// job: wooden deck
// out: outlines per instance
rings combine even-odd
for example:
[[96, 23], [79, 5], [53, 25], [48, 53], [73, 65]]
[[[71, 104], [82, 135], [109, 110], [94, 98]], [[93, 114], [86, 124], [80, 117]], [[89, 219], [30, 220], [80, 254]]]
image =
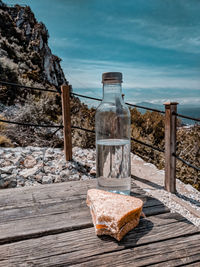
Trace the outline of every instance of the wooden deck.
[[178, 214], [172, 213], [160, 202], [153, 198], [146, 196], [142, 189], [133, 184], [132, 194], [143, 199], [145, 202], [143, 210], [147, 217], [140, 220], [139, 226], [127, 234], [120, 243], [108, 236], [98, 237], [95, 235], [89, 210], [85, 202], [87, 189], [95, 187], [95, 181], [75, 182], [70, 182], [58, 184], [38, 186], [26, 188], [0, 190], [0, 266], [6, 267], [11, 266], [85, 266], [146, 266], [150, 265], [157, 266], [200, 266], [200, 230]]

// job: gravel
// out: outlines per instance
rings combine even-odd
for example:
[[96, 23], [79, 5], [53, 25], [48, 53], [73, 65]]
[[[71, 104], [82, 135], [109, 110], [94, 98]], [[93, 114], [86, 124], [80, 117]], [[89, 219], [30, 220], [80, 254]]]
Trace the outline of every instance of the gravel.
[[28, 146], [30, 147], [5, 148], [1, 148], [0, 153], [0, 188], [22, 187], [27, 186], [34, 186], [38, 184], [45, 184], [63, 182], [75, 180], [85, 180], [94, 178], [96, 174], [95, 165], [96, 155], [94, 150], [87, 149], [83, 149], [76, 147], [73, 148], [73, 162], [66, 162], [62, 149], [44, 148], [34, 147]]
[[198, 227], [200, 227], [200, 192], [195, 189], [190, 185], [189, 184], [187, 185], [183, 183], [179, 180], [177, 178], [177, 190], [176, 194], [173, 194], [166, 191], [162, 189], [158, 190], [146, 190], [149, 195], [155, 197], [168, 207], [172, 213], [176, 212], [180, 214], [191, 222]]

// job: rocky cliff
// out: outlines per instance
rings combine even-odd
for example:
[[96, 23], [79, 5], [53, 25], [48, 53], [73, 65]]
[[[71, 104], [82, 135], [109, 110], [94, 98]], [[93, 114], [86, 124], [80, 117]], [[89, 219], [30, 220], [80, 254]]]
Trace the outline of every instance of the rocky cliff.
[[[29, 86], [47, 88], [49, 87], [59, 89], [60, 85], [67, 82], [60, 65], [60, 60], [57, 56], [53, 55], [48, 45], [48, 40], [49, 36], [47, 28], [42, 22], [38, 22], [30, 8], [31, 7], [18, 5], [12, 6], [7, 6], [0, 0], [0, 80]], [[0, 118], [17, 121], [25, 123], [46, 124], [62, 124], [61, 98], [59, 94], [26, 90], [22, 88], [14, 86], [5, 86], [0, 84]], [[4, 124], [0, 122], [0, 146], [8, 146], [12, 145], [17, 146], [37, 145], [42, 146], [63, 146], [62, 130], [54, 134], [55, 129], [49, 128], [45, 129]], [[88, 115], [90, 112], [86, 105], [82, 104], [78, 98], [71, 98], [72, 122], [77, 125], [81, 125], [90, 128], [90, 120]], [[73, 135], [73, 141], [78, 145], [88, 145], [88, 133], [79, 132], [75, 131]]]
[[37, 21], [30, 7], [16, 5], [12, 7], [7, 6], [0, 0], [0, 75], [0, 79], [12, 82], [17, 82], [23, 84], [34, 85], [53, 86], [57, 87], [66, 82], [64, 74], [60, 65], [60, 58], [52, 54], [51, 50], [48, 45], [48, 40], [49, 36], [48, 31], [43, 23]]

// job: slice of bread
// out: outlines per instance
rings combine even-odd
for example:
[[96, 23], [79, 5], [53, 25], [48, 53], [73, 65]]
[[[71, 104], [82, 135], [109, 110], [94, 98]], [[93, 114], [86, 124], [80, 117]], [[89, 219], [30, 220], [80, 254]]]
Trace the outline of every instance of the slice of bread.
[[95, 189], [90, 189], [87, 194], [87, 198], [86, 202], [90, 209], [94, 226], [95, 226], [95, 231], [97, 235], [109, 235], [120, 241], [123, 237], [127, 233], [132, 229], [138, 225], [142, 210], [143, 205], [143, 201], [137, 198], [130, 196], [128, 196], [112, 193], [106, 191]]

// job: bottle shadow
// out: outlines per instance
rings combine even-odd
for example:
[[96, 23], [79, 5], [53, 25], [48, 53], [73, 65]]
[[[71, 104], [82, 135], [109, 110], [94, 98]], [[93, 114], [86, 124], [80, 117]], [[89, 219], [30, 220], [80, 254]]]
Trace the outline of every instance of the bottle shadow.
[[131, 178], [135, 180], [139, 181], [143, 183], [151, 186], [156, 189], [164, 189], [164, 187], [153, 182], [146, 179], [142, 178], [132, 175], [131, 174]]
[[[190, 195], [190, 197], [189, 197], [182, 193], [178, 192], [176, 192], [175, 195], [180, 199], [184, 200], [197, 207], [200, 207], [200, 201], [199, 201], [192, 196], [192, 192]], [[143, 178], [137, 177], [133, 175], [131, 175], [131, 178], [134, 180], [136, 180], [148, 185], [149, 185], [154, 188], [160, 190], [164, 190], [164, 187], [153, 182]], [[133, 196], [134, 196], [133, 192], [132, 195]]]

